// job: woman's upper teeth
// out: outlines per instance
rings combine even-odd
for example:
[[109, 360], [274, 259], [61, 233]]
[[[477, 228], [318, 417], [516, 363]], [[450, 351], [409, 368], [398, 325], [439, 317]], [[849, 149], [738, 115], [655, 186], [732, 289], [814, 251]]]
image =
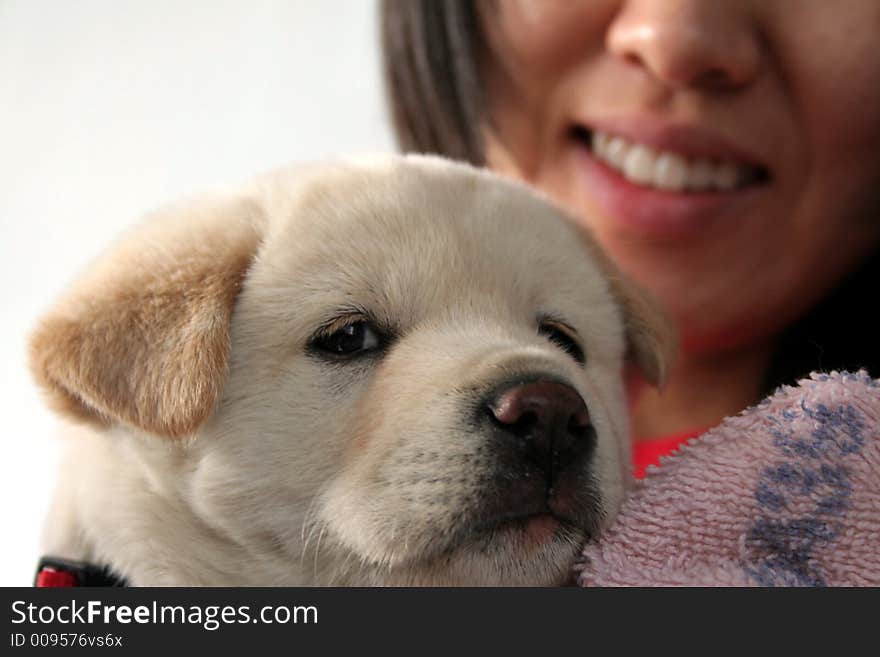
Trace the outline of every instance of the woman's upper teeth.
[[753, 167], [728, 160], [711, 160], [707, 158], [691, 158], [669, 151], [658, 151], [643, 144], [631, 142], [621, 137], [595, 131], [592, 134], [592, 151], [595, 156], [634, 183], [671, 191], [710, 191], [715, 190], [728, 191], [741, 186], [753, 179], [755, 172]]

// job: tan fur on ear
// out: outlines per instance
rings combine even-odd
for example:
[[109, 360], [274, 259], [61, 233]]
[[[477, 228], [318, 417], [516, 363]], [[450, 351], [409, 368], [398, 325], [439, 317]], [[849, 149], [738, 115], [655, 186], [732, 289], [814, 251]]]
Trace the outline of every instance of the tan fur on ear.
[[239, 198], [197, 202], [172, 208], [146, 220], [106, 253], [39, 324], [30, 341], [30, 365], [37, 382], [45, 389], [54, 408], [67, 416], [106, 425], [119, 420], [160, 436], [177, 437], [193, 434], [213, 411], [225, 382], [229, 345], [229, 324], [235, 297], [260, 240], [260, 212], [256, 203]]
[[590, 235], [584, 235], [584, 242], [608, 281], [613, 295], [623, 312], [628, 351], [628, 357], [638, 368], [645, 380], [656, 386], [662, 386], [677, 352], [677, 334], [671, 322], [656, 300], [646, 291], [639, 287], [622, 273]]
[[628, 355], [647, 381], [658, 387], [663, 385], [676, 352], [677, 339], [672, 325], [655, 300], [629, 280], [624, 278], [618, 273], [609, 275], [612, 292], [623, 309], [625, 328], [628, 346]]

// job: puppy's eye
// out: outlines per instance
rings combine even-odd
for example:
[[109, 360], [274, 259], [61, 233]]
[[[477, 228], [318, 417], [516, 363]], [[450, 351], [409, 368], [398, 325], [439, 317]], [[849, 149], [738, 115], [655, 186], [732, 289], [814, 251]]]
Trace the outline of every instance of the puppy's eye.
[[549, 321], [544, 321], [539, 326], [539, 333], [547, 338], [556, 345], [573, 357], [579, 364], [584, 365], [585, 361], [584, 351], [575, 337], [572, 329], [557, 322]]
[[316, 350], [339, 359], [350, 358], [366, 352], [378, 349], [381, 345], [380, 334], [365, 321], [361, 320], [345, 325], [334, 331], [316, 336], [311, 343], [311, 347]]

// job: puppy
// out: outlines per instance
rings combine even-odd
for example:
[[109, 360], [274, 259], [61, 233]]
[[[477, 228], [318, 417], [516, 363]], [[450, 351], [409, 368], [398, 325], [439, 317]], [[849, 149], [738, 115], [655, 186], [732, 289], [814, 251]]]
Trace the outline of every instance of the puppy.
[[667, 343], [664, 325], [646, 301], [618, 275], [581, 230], [526, 187], [471, 167], [431, 157], [391, 156], [288, 169], [260, 179], [237, 192], [197, 199], [161, 210], [128, 233], [75, 284], [33, 332], [30, 356], [33, 373], [54, 409], [73, 422], [45, 537], [45, 554], [107, 567], [131, 585], [553, 585], [567, 582], [578, 550], [615, 517], [628, 477], [630, 445], [622, 375], [626, 356], [654, 383], [662, 379]]

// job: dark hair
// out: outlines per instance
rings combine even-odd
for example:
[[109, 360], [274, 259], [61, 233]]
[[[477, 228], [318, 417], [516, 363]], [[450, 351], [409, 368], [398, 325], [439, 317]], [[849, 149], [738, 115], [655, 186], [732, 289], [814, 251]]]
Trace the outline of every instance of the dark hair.
[[485, 121], [483, 115], [483, 87], [480, 81], [478, 63], [483, 47], [479, 29], [476, 3], [472, 0], [383, 0], [381, 6], [381, 23], [386, 90], [395, 131], [401, 151], [410, 152], [435, 153], [481, 165], [485, 164], [481, 128]]
[[776, 348], [765, 376], [765, 394], [782, 384], [792, 384], [812, 371], [851, 370], [865, 369], [874, 377], [880, 376], [880, 331], [873, 315], [880, 288], [880, 252], [875, 252], [828, 295], [799, 320], [783, 332], [777, 339]]
[[[479, 3], [492, 0], [382, 0], [381, 11], [383, 58], [387, 96], [399, 147], [404, 151], [434, 153], [480, 165], [486, 164], [481, 130], [491, 126], [480, 80], [480, 65], [485, 49], [479, 23]], [[880, 331], [872, 317], [880, 283], [880, 251], [875, 251], [863, 264], [805, 316], [780, 335], [764, 381], [765, 395], [781, 384], [791, 384], [811, 371], [867, 369], [874, 377], [880, 375]]]

